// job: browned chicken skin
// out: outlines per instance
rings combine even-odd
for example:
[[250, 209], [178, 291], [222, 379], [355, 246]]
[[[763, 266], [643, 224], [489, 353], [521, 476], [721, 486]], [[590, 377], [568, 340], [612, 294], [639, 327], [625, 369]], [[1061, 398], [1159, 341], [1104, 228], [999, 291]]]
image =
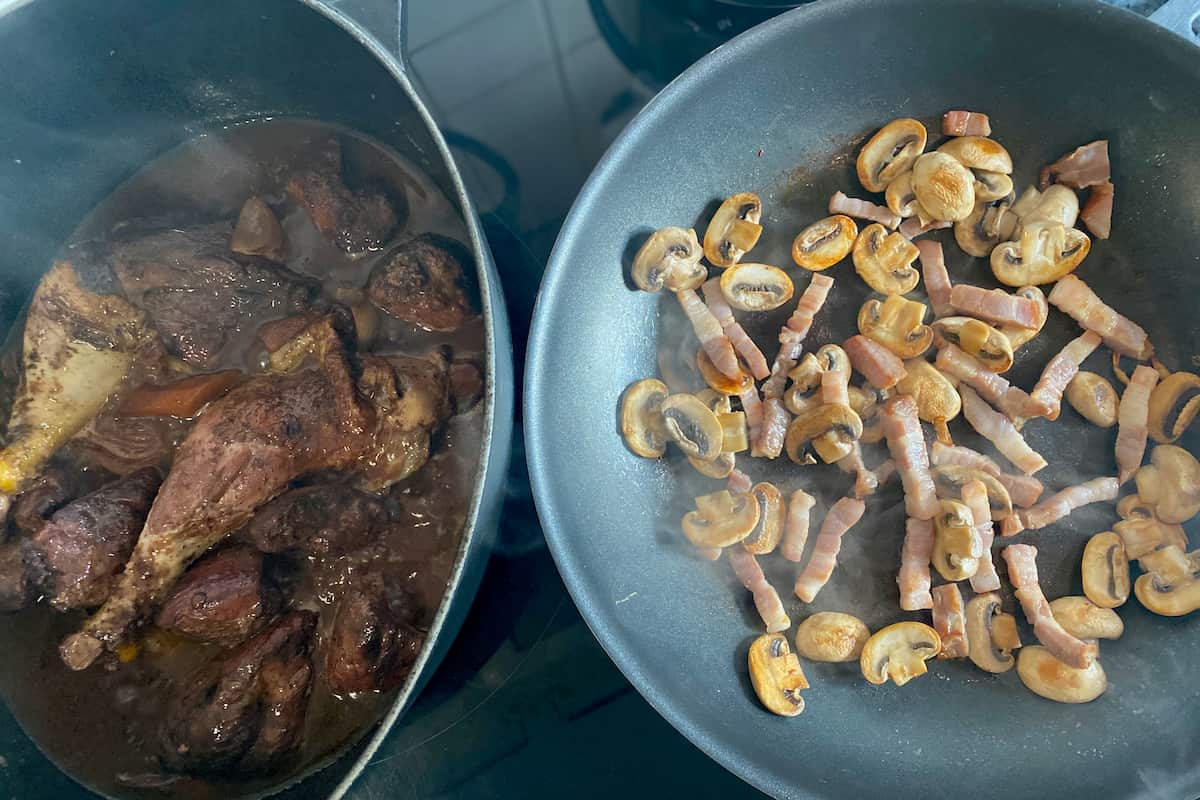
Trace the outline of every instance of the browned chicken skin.
[[334, 692], [345, 693], [369, 691], [386, 691], [398, 685], [404, 680], [415, 661], [424, 639], [424, 634], [411, 625], [389, 600], [383, 580], [376, 574], [362, 575], [346, 592], [338, 603], [331, 630], [323, 646], [325, 651], [326, 679]]
[[367, 283], [367, 298], [389, 315], [429, 330], [442, 331], [456, 330], [474, 313], [465, 286], [466, 280], [462, 261], [455, 251], [462, 249], [455, 242], [432, 234], [409, 238], [398, 244], [372, 272]]
[[388, 198], [377, 192], [355, 192], [348, 189], [343, 181], [342, 158], [340, 144], [335, 138], [324, 143], [308, 169], [293, 176], [288, 183], [287, 192], [292, 199], [307, 210], [315, 226], [340, 249], [352, 254], [381, 249], [388, 241], [399, 223], [397, 212]]
[[168, 706], [162, 729], [162, 755], [164, 766], [173, 771], [197, 774], [216, 772], [239, 766], [246, 769], [269, 770], [287, 757], [300, 743], [312, 676], [310, 653], [317, 620], [314, 612], [291, 612], [238, 648], [206, 664], [180, 686]]
[[261, 628], [276, 611], [280, 597], [264, 576], [262, 555], [252, 548], [244, 545], [235, 545], [210, 552], [195, 563], [175, 585], [159, 612], [155, 622], [159, 627], [226, 647], [240, 644]]

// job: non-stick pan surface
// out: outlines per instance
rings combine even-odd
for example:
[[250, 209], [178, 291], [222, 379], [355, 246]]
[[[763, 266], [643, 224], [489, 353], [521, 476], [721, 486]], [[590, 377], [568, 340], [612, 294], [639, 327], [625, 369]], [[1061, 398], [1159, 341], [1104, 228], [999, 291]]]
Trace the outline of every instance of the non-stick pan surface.
[[[550, 546], [577, 604], [609, 654], [650, 702], [698, 746], [761, 789], [781, 797], [986, 797], [1195, 798], [1200, 792], [1200, 619], [1152, 617], [1133, 600], [1120, 610], [1128, 630], [1120, 641], [1103, 643], [1101, 659], [1111, 684], [1107, 694], [1087, 706], [1056, 705], [1023, 689], [1015, 673], [992, 677], [961, 661], [934, 663], [930, 674], [903, 687], [867, 685], [855, 664], [806, 666], [812, 686], [803, 716], [785, 720], [763, 712], [749, 687], [746, 648], [762, 626], [725, 561], [702, 562], [682, 543], [677, 522], [693, 495], [722, 488], [678, 461], [641, 460], [625, 450], [616, 425], [620, 393], [633, 380], [658, 374], [656, 344], [685, 331], [673, 299], [633, 291], [628, 279], [629, 257], [651, 229], [666, 225], [703, 226], [716, 201], [737, 190], [759, 191], [764, 200], [766, 234], [750, 260], [788, 266], [800, 292], [809, 280], [788, 258], [789, 243], [801, 226], [820, 217], [833, 190], [863, 195], [853, 176], [853, 155], [865, 135], [897, 115], [935, 119], [950, 107], [986, 111], [1017, 164], [1018, 187], [1036, 178], [1036, 168], [1079, 144], [1101, 136], [1110, 140], [1117, 190], [1112, 240], [1097, 243], [1078, 273], [1115, 307], [1145, 325], [1168, 366], [1191, 370], [1200, 357], [1198, 228], [1200, 195], [1200, 50], [1130, 15], [1093, 3], [1032, 0], [828, 0], [775, 19], [717, 50], [670, 86], [635, 120], [592, 175], [562, 231], [539, 298], [527, 371], [525, 420], [534, 490]], [[898, 612], [894, 578], [903, 531], [902, 497], [894, 484], [870, 501], [865, 520], [846, 537], [835, 576], [810, 608], [790, 596], [795, 567], [775, 557], [763, 561], [795, 621], [818, 609], [853, 611], [872, 627], [921, 615]], [[1096, 431], [1067, 409], [1057, 423], [1031, 422], [1026, 436], [1053, 463], [1039, 475], [1051, 490], [1114, 470], [1112, 431]], [[1078, 560], [1085, 539], [1116, 521], [1110, 504], [1078, 511], [1063, 523], [1013, 541], [1036, 542], [1047, 596], [1079, 593]], [[803, 486], [819, 496], [816, 521], [851, 482], [831, 467], [801, 468], [782, 460], [769, 464], [746, 460], [741, 465], [755, 480], [774, 480], [785, 492]], [[855, 311], [868, 294], [848, 262], [830, 271], [838, 282], [808, 341], [811, 346], [851, 335]], [[1011, 377], [1028, 390], [1048, 357], [1079, 330], [1054, 310], [1042, 336], [1025, 349]], [[994, 285], [982, 260], [968, 260], [942, 231], [953, 280]], [[759, 342], [770, 342], [791, 305], [748, 325]], [[1103, 348], [1086, 366], [1111, 377]], [[958, 421], [952, 429], [964, 443], [983, 445]]]

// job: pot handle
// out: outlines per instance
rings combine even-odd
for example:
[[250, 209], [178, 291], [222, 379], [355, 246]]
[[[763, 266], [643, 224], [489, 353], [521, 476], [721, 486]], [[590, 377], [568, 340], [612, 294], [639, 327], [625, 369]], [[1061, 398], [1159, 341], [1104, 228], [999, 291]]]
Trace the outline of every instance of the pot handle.
[[1170, 0], [1152, 14], [1148, 19], [1180, 35], [1196, 44], [1200, 45], [1200, 0]]

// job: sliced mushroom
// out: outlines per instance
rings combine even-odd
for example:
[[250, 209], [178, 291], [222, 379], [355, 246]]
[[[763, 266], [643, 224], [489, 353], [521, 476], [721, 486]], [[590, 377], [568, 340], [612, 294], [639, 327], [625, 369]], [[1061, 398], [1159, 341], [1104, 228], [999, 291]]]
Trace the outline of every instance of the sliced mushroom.
[[759, 506], [759, 518], [755, 527], [743, 541], [743, 546], [750, 552], [756, 555], [764, 555], [773, 552], [781, 539], [784, 527], [785, 507], [783, 496], [773, 484], [766, 482], [760, 482], [751, 487], [750, 494]]
[[970, 214], [964, 218], [955, 222], [954, 231], [956, 241], [963, 250], [973, 257], [987, 257], [995, 246], [1013, 235], [1019, 223], [1019, 218], [1011, 211], [1015, 197], [1012, 193], [985, 203], [977, 196], [975, 205]]
[[744, 411], [732, 412], [717, 413], [717, 417], [722, 429], [722, 453], [737, 453], [749, 449], [748, 434], [748, 427]]
[[277, 217], [267, 203], [257, 196], [252, 196], [246, 200], [241, 210], [231, 238], [230, 248], [233, 252], [246, 255], [261, 256], [277, 262], [281, 262], [284, 254], [284, 234]]
[[964, 219], [970, 215], [975, 206], [974, 175], [954, 157], [941, 152], [922, 154], [913, 165], [913, 189], [919, 205], [936, 220], [955, 221]]
[[784, 304], [792, 297], [794, 290], [792, 281], [784, 271], [774, 266], [752, 263], [740, 263], [725, 271], [720, 278], [720, 285], [722, 293], [731, 306], [740, 310], [760, 312], [773, 310]]
[[703, 250], [705, 256], [713, 266], [724, 268], [735, 265], [744, 254], [754, 247], [763, 231], [760, 224], [762, 210], [760, 198], [754, 193], [738, 193], [727, 198], [716, 211], [705, 233]]
[[687, 455], [705, 461], [715, 460], [720, 453], [723, 440], [721, 425], [716, 416], [705, 404], [693, 395], [674, 393], [661, 402], [661, 410], [668, 439], [674, 442]]
[[1133, 589], [1139, 601], [1148, 611], [1164, 616], [1182, 616], [1200, 609], [1200, 579], [1196, 578], [1178, 583], [1173, 586], [1160, 586], [1151, 572], [1138, 577]]
[[878, 342], [903, 359], [913, 359], [924, 353], [933, 342], [933, 331], [922, 323], [927, 309], [924, 304], [909, 300], [899, 295], [889, 295], [886, 300], [870, 299], [861, 307], [857, 321], [859, 331], [864, 335]]
[[1042, 645], [1023, 647], [1018, 660], [1017, 672], [1023, 684], [1034, 693], [1044, 698], [1061, 703], [1087, 703], [1099, 697], [1107, 688], [1106, 675], [1098, 660], [1093, 662], [1085, 669], [1078, 669], [1062, 662]]
[[935, 527], [934, 545], [931, 562], [940, 575], [947, 581], [956, 581], [968, 579], [974, 575], [978, 568], [979, 560], [983, 554], [982, 542], [974, 527], [973, 518], [969, 508], [963, 503], [953, 500], [941, 500], [939, 513], [934, 517]]
[[779, 632], [760, 636], [750, 646], [748, 660], [751, 681], [758, 698], [766, 709], [778, 715], [789, 717], [799, 715], [804, 709], [804, 701], [800, 692], [809, 687], [798, 658], [790, 649], [785, 636]]
[[661, 457], [666, 451], [667, 433], [661, 410], [662, 403], [667, 399], [669, 392], [667, 386], [657, 379], [644, 379], [631, 384], [625, 391], [622, 405], [621, 420], [622, 433], [630, 450], [640, 456], [648, 458]]
[[1157, 384], [1152, 393], [1149, 403], [1149, 432], [1156, 442], [1163, 444], [1172, 443], [1179, 439], [1200, 412], [1200, 376], [1186, 372], [1175, 372], [1167, 376]]
[[985, 202], [992, 202], [1010, 196], [1013, 192], [1013, 183], [1010, 175], [1004, 173], [978, 169], [971, 170], [975, 180], [974, 187], [976, 203]]
[[862, 387], [850, 385], [847, 390], [851, 408], [857, 413], [864, 422], [875, 415], [878, 410], [878, 405], [885, 399], [885, 393], [876, 390], [872, 387]]
[[932, 323], [934, 340], [938, 347], [945, 347], [947, 343], [953, 344], [978, 360], [990, 372], [1002, 373], [1010, 369], [1014, 359], [1013, 348], [1007, 336], [997, 329], [978, 319], [962, 316], [940, 318]]
[[701, 474], [707, 477], [715, 479], [725, 479], [731, 475], [736, 466], [735, 454], [730, 452], [722, 452], [717, 458], [711, 461], [706, 461], [689, 456], [687, 458], [688, 462]]
[[[1057, 222], [1070, 229], [1075, 225], [1079, 212], [1078, 196], [1070, 188], [1060, 185], [1052, 185], [1039, 194], [1029, 195], [1028, 192], [1021, 198], [1027, 202], [1028, 206], [1021, 206], [1018, 211], [1022, 227], [1037, 222]], [[1032, 196], [1034, 201], [1027, 200]]]
[[968, 482], [977, 481], [982, 482], [986, 489], [992, 520], [1000, 520], [1013, 516], [1013, 507], [1011, 497], [1006, 487], [993, 475], [981, 469], [957, 464], [944, 464], [934, 468], [931, 473], [939, 498], [960, 500], [962, 489]]
[[939, 147], [937, 152], [951, 156], [964, 166], [972, 170], [982, 170], [1009, 175], [1013, 168], [1011, 156], [999, 142], [989, 138], [977, 136], [954, 137]]
[[915, 119], [901, 118], [888, 123], [868, 140], [858, 155], [856, 165], [859, 181], [868, 191], [882, 192], [892, 180], [909, 170], [917, 158], [924, 150], [927, 140], [927, 132], [924, 126]]
[[704, 349], [700, 348], [696, 354], [695, 362], [699, 373], [709, 388], [723, 395], [736, 395], [741, 394], [754, 386], [754, 378], [740, 358], [738, 359], [739, 375], [736, 379], [728, 376], [717, 369]]
[[1016, 619], [1002, 611], [1000, 596], [995, 592], [975, 596], [968, 602], [965, 613], [967, 637], [969, 649], [968, 656], [975, 665], [990, 673], [1002, 673], [1011, 670], [1016, 662], [1011, 650], [1021, 646], [1016, 636]]
[[1100, 428], [1110, 428], [1116, 424], [1119, 399], [1114, 387], [1103, 377], [1088, 371], [1079, 371], [1070, 382], [1065, 391], [1065, 397], [1069, 404], [1082, 416], [1090, 422]]
[[853, 256], [856, 272], [875, 291], [884, 295], [903, 295], [915, 288], [919, 280], [919, 273], [912, 265], [920, 252], [914, 244], [897, 231], [889, 233], [883, 225], [875, 223], [862, 230], [854, 244]]
[[812, 661], [834, 663], [850, 662], [859, 659], [866, 643], [871, 635], [867, 626], [857, 617], [842, 612], [818, 612], [808, 617], [798, 626], [796, 636], [796, 648], [800, 655]]
[[1121, 537], [1110, 530], [1092, 536], [1085, 547], [1081, 566], [1083, 591], [1087, 598], [1101, 608], [1114, 608], [1126, 603], [1130, 590], [1130, 575], [1128, 558]]
[[729, 396], [721, 393], [711, 388], [705, 388], [694, 395], [717, 415], [728, 413], [732, 410]]
[[1124, 626], [1120, 616], [1112, 609], [1098, 606], [1086, 597], [1076, 596], [1064, 596], [1050, 602], [1050, 608], [1054, 617], [1067, 632], [1079, 639], [1119, 639], [1123, 633]]
[[1126, 549], [1127, 558], [1140, 559], [1147, 553], [1161, 546], [1168, 545], [1177, 545], [1181, 550], [1187, 547], [1187, 537], [1181, 525], [1164, 523], [1156, 516], [1152, 507], [1147, 504], [1137, 495], [1131, 495], [1121, 499], [1117, 506], [1117, 513], [1123, 519], [1114, 525], [1114, 530], [1120, 537]]
[[1008, 339], [1014, 353], [1040, 333], [1049, 315], [1049, 305], [1045, 293], [1036, 286], [1022, 286], [1013, 293], [1017, 296], [1027, 298], [1035, 303], [1037, 307], [1036, 325], [1032, 328], [1026, 328], [1011, 324], [1001, 324], [998, 328]]
[[912, 217], [916, 212], [916, 196], [912, 188], [912, 172], [908, 171], [898, 176], [888, 184], [885, 193], [886, 202], [889, 209], [894, 213], [903, 218]]
[[682, 520], [682, 529], [689, 541], [700, 548], [717, 548], [730, 546], [746, 538], [758, 522], [760, 510], [755, 498], [748, 494], [733, 495], [726, 489], [695, 498], [696, 510], [687, 513]]
[[850, 253], [858, 233], [858, 227], [853, 219], [845, 215], [834, 215], [813, 223], [799, 233], [793, 242], [792, 251], [793, 260], [798, 266], [811, 271], [819, 271], [824, 270], [840, 262]]
[[784, 396], [785, 405], [792, 414], [801, 415], [821, 405], [820, 388], [822, 368], [814, 353], [807, 353], [789, 374], [792, 384]]
[[1159, 587], [1172, 587], [1192, 579], [1193, 575], [1196, 571], [1197, 565], [1179, 546], [1173, 544], [1162, 546], [1143, 555], [1139, 560], [1139, 564], [1145, 572], [1153, 574], [1155, 582]]
[[700, 261], [703, 252], [694, 230], [671, 226], [662, 228], [654, 232], [639, 249], [633, 261], [631, 276], [635, 284], [644, 291], [656, 292], [665, 287], [671, 291], [697, 288], [707, 279], [707, 270]]
[[1009, 286], [1040, 285], [1054, 282], [1073, 271], [1090, 252], [1090, 240], [1087, 235], [1075, 228], [1069, 228], [1058, 222], [1036, 221], [1023, 224], [1019, 240], [1001, 243], [992, 251], [990, 261], [993, 273], [1000, 282]]
[[796, 417], [789, 425], [785, 441], [785, 449], [790, 459], [799, 464], [815, 463], [806, 450], [810, 442], [818, 457], [825, 463], [834, 463], [849, 454], [853, 448], [853, 444], [863, 433], [861, 418], [848, 406], [837, 404], [824, 404]]
[[870, 637], [864, 646], [860, 658], [860, 668], [867, 681], [880, 686], [890, 678], [897, 686], [902, 686], [910, 680], [927, 672], [925, 661], [935, 656], [941, 649], [941, 639], [932, 627], [919, 622], [900, 622], [888, 626], [878, 631]]
[[1140, 468], [1135, 475], [1138, 494], [1146, 504], [1152, 507], [1157, 518], [1169, 524], [1186, 522], [1200, 512], [1200, 462], [1186, 450], [1174, 445], [1156, 445], [1151, 456], [1151, 463]]
[[927, 361], [918, 358], [905, 362], [906, 375], [897, 384], [895, 388], [898, 393], [912, 396], [917, 404], [919, 418], [932, 424], [939, 441], [945, 444], [953, 443], [946, 423], [958, 416], [961, 410], [961, 399], [955, 387], [948, 378]]

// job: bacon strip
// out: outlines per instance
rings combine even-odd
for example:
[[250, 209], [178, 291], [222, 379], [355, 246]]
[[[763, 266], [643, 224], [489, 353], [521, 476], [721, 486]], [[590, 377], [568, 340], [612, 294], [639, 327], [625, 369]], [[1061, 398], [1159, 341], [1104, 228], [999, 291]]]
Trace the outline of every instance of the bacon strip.
[[789, 501], [785, 525], [784, 535], [779, 550], [780, 554], [787, 560], [798, 563], [802, 560], [804, 548], [807, 541], [810, 524], [811, 510], [815, 504], [815, 500], [810, 494], [798, 489], [793, 492]]
[[888, 389], [896, 385], [907, 374], [901, 359], [878, 343], [860, 334], [849, 338], [843, 343], [843, 347], [850, 359], [853, 368], [865, 376], [869, 383], [877, 389]]
[[969, 284], [955, 284], [951, 290], [951, 304], [964, 314], [998, 324], [1010, 324], [1029, 329], [1036, 328], [1038, 323], [1038, 305], [1034, 300], [998, 289], [989, 290]]
[[943, 134], [949, 136], [990, 136], [991, 132], [990, 120], [987, 114], [962, 110], [952, 110], [944, 113], [942, 129]]
[[842, 536], [861, 519], [865, 511], [865, 504], [859, 499], [843, 497], [832, 506], [823, 521], [814, 545], [813, 553], [803, 571], [796, 581], [794, 589], [796, 595], [805, 602], [811, 602], [829, 579], [836, 565], [836, 559], [840, 548]]
[[916, 243], [919, 253], [920, 267], [923, 280], [935, 318], [951, 316], [956, 312], [951, 300], [952, 284], [945, 264], [943, 248], [939, 242], [924, 240]]
[[948, 583], [932, 588], [932, 622], [942, 641], [942, 649], [937, 657], [945, 659], [966, 657], [968, 651], [968, 643], [965, 625], [965, 615], [961, 593], [956, 583]]
[[1100, 335], [1105, 345], [1119, 353], [1141, 361], [1149, 360], [1154, 351], [1145, 330], [1104, 303], [1099, 298], [1084, 281], [1072, 274], [1065, 276], [1058, 281], [1047, 298], [1050, 303], [1073, 318], [1084, 329], [1093, 331]]
[[1035, 415], [1054, 420], [1058, 418], [1061, 408], [1061, 400], [1066, 387], [1075, 376], [1084, 360], [1101, 344], [1101, 337], [1093, 331], [1087, 331], [1080, 336], [1066, 344], [1046, 365], [1035, 388], [1030, 395], [1029, 410]]
[[738, 379], [742, 374], [741, 369], [731, 343], [722, 330], [720, 323], [694, 290], [684, 289], [675, 293], [705, 352], [718, 370], [729, 378]]
[[721, 291], [719, 278], [712, 278], [701, 287], [709, 309], [717, 320], [736, 351], [740, 354], [755, 378], [760, 380], [769, 377], [770, 369], [762, 352], [736, 320], [732, 310]]
[[996, 406], [1011, 419], [1016, 419], [1026, 414], [1031, 397], [1020, 388], [1011, 386], [1008, 380], [1001, 375], [987, 370], [982, 363], [953, 344], [948, 343], [946, 347], [939, 349], [934, 366], [940, 371], [959, 380], [974, 389], [986, 400]]
[[749, 492], [753, 485], [753, 481], [745, 473], [735, 468], [728, 477], [727, 482], [728, 491], [733, 494], [745, 494]]
[[1115, 500], [1119, 493], [1120, 484], [1116, 478], [1108, 477], [1100, 477], [1061, 490], [1030, 509], [1019, 512], [1022, 522], [1026, 529], [1033, 530], [1043, 528], [1065, 517], [1078, 508], [1091, 503]]
[[762, 455], [757, 449], [761, 437], [764, 420], [764, 409], [757, 388], [751, 385], [742, 393], [738, 395], [747, 422], [749, 439], [752, 445], [751, 455], [755, 456]]
[[848, 384], [849, 376], [838, 370], [829, 370], [821, 374], [820, 390], [823, 404], [832, 404], [849, 405]]
[[1085, 204], [1080, 212], [1079, 218], [1096, 239], [1108, 239], [1111, 231], [1111, 220], [1115, 188], [1111, 182], [1106, 181], [1093, 187]]
[[1146, 447], [1148, 430], [1149, 398], [1159, 379], [1159, 373], [1150, 366], [1139, 365], [1133, 373], [1121, 397], [1118, 409], [1118, 430], [1115, 448], [1116, 462], [1118, 466], [1120, 484], [1126, 482], [1141, 465]]
[[899, 605], [902, 610], [909, 611], [933, 608], [933, 601], [930, 591], [931, 584], [930, 567], [934, 536], [933, 524], [931, 520], [919, 520], [909, 517], [906, 523], [906, 532], [902, 547], [900, 568], [897, 578], [900, 596]]
[[787, 631], [791, 626], [791, 621], [784, 608], [779, 594], [768, 582], [756, 558], [743, 547], [734, 546], [727, 549], [729, 561], [737, 577], [752, 594], [755, 606], [769, 633]]
[[1044, 458], [1030, 447], [1021, 436], [1008, 418], [992, 409], [970, 386], [961, 383], [958, 388], [962, 402], [962, 411], [968, 422], [978, 433], [988, 439], [1010, 462], [1027, 475], [1033, 475], [1047, 464]]
[[867, 467], [863, 458], [861, 444], [856, 440], [852, 445], [850, 453], [835, 463], [839, 469], [846, 473], [854, 473], [856, 478], [854, 490], [855, 497], [862, 498], [874, 494], [879, 484], [876, 474]]
[[779, 334], [780, 348], [773, 364], [770, 376], [762, 388], [764, 398], [782, 397], [788, 374], [796, 365], [803, 351], [803, 342], [814, 321], [816, 315], [823, 306], [834, 283], [832, 277], [819, 273], [814, 273], [808, 286], [802, 294], [796, 308]]
[[829, 207], [829, 214], [842, 214], [853, 217], [877, 222], [893, 230], [900, 225], [902, 218], [886, 207], [877, 205], [868, 201], [849, 197], [839, 190], [830, 198]]
[[1058, 183], [1076, 189], [1080, 189], [1107, 182], [1111, 179], [1111, 171], [1107, 140], [1098, 140], [1079, 147], [1052, 164], [1043, 167], [1040, 173], [1039, 188], [1044, 191], [1051, 183]]
[[934, 466], [951, 465], [961, 465], [981, 469], [996, 477], [1009, 492], [1010, 497], [1015, 505], [1025, 508], [1035, 505], [1044, 490], [1043, 484], [1037, 478], [1003, 472], [996, 462], [984, 454], [963, 446], [951, 446], [935, 441], [931, 449], [931, 461]]
[[886, 484], [897, 475], [898, 471], [895, 460], [889, 457], [874, 470], [878, 487]]
[[1098, 656], [1098, 647], [1095, 642], [1086, 643], [1067, 633], [1054, 617], [1039, 584], [1036, 562], [1037, 548], [1030, 545], [1010, 545], [1004, 549], [1003, 555], [1008, 565], [1009, 578], [1016, 590], [1016, 596], [1039, 641], [1061, 661], [1079, 669], [1086, 669]]
[[929, 220], [928, 222], [922, 223], [918, 217], [914, 216], [903, 221], [897, 230], [905, 237], [911, 240], [926, 233], [936, 230], [947, 229], [952, 227], [953, 223], [948, 221], [936, 220]]
[[980, 593], [999, 590], [1002, 586], [993, 561], [991, 548], [995, 538], [995, 534], [986, 487], [980, 480], [968, 481], [962, 488], [961, 493], [962, 502], [971, 510], [975, 530], [979, 537], [982, 545], [982, 553], [975, 574], [970, 577], [970, 582], [973, 592]]
[[897, 395], [889, 400], [879, 412], [883, 432], [891, 455], [897, 466], [901, 479], [908, 516], [920, 520], [930, 520], [940, 509], [934, 483], [930, 473], [926, 446], [919, 420], [916, 401], [909, 395]]

